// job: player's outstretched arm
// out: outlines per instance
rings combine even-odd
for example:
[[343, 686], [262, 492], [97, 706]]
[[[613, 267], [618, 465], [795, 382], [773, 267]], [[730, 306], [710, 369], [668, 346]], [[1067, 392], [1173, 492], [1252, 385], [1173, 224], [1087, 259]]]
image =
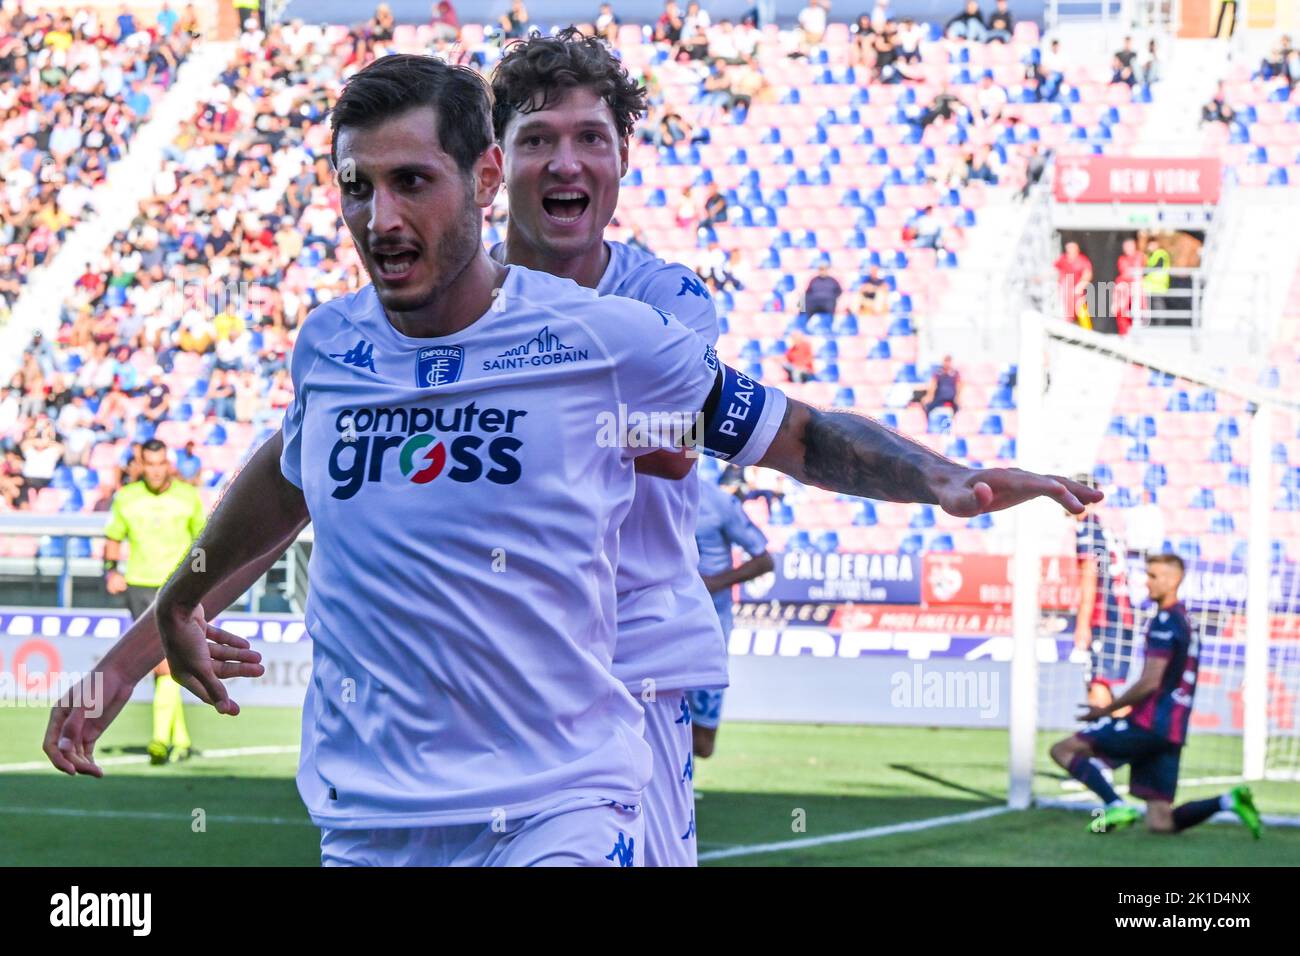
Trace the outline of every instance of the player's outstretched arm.
[[937, 504], [953, 516], [964, 517], [1006, 509], [1040, 496], [1050, 497], [1075, 515], [1103, 497], [1100, 492], [1063, 477], [1041, 475], [1014, 468], [972, 469], [958, 464], [870, 418], [850, 412], [824, 411], [788, 398], [783, 421], [772, 444], [757, 464], [784, 472], [802, 482], [836, 492], [888, 501]]
[[222, 714], [236, 715], [239, 707], [229, 697], [219, 675], [202, 602], [215, 583], [226, 580], [266, 556], [272, 548], [297, 534], [310, 518], [303, 491], [282, 475], [277, 454], [259, 452], [256, 462], [250, 462], [224, 496], [194, 546], [195, 560], [184, 559], [157, 595], [155, 616], [163, 648], [175, 680]]
[[[68, 691], [50, 713], [43, 748], [54, 767], [71, 775], [79, 773], [100, 777], [104, 771], [93, 761], [94, 746], [128, 700], [135, 686], [163, 660], [164, 652], [155, 615], [156, 601], [128, 630], [78, 686]], [[213, 584], [201, 602], [206, 616], [214, 616], [225, 610], [269, 569], [305, 526], [305, 521], [271, 545], [265, 553]], [[259, 677], [264, 673], [259, 654], [244, 639], [209, 625], [206, 629], [213, 669], [218, 678]], [[262, 469], [278, 470], [283, 437], [279, 431], [253, 455], [233, 481], [228, 494], [247, 481], [256, 482]]]

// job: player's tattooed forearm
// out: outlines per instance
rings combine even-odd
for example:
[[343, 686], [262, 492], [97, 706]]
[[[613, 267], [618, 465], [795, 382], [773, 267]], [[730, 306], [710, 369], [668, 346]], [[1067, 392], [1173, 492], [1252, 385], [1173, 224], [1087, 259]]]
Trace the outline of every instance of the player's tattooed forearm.
[[843, 412], [814, 411], [804, 431], [805, 473], [814, 484], [837, 492], [890, 501], [937, 503], [937, 496], [932, 486], [936, 466], [944, 460], [919, 444], [864, 416]]

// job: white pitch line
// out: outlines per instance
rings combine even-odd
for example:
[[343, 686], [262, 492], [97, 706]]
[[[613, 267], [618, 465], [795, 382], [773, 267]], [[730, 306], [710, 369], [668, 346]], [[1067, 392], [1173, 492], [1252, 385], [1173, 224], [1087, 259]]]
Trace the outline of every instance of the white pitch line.
[[[107, 818], [157, 821], [192, 822], [193, 816], [187, 813], [170, 813], [154, 811], [100, 810], [77, 808], [0, 806], [0, 814]], [[204, 819], [208, 822], [246, 824], [313, 826], [310, 820], [273, 817], [256, 817], [224, 815], [207, 815]]]
[[[269, 745], [247, 747], [205, 750], [196, 752], [191, 759], [200, 760], [219, 759], [229, 757], [272, 755], [294, 753], [299, 751], [299, 745]], [[47, 759], [18, 763], [0, 764], [0, 773], [13, 773], [54, 768]], [[95, 762], [101, 767], [149, 763], [148, 755], [127, 755], [100, 759]]]
[[809, 848], [817, 846], [878, 838], [904, 833], [921, 831], [949, 825], [978, 821], [1011, 812], [1008, 806], [996, 806], [969, 812], [827, 835], [765, 844], [741, 846], [701, 853], [697, 856], [701, 862], [720, 859]]

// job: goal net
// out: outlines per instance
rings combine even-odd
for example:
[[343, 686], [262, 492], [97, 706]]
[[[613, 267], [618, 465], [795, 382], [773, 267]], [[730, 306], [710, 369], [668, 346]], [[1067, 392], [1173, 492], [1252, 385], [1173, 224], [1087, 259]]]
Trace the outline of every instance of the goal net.
[[[1018, 400], [1021, 408], [1019, 451], [1023, 467], [1087, 475], [1107, 496], [1082, 522], [1051, 506], [1033, 505], [1018, 514], [1016, 581], [1016, 645], [1012, 676], [1011, 804], [1093, 809], [1098, 799], [1051, 761], [1051, 743], [1078, 730], [1084, 703], [1118, 698], [1143, 672], [1145, 636], [1157, 608], [1148, 600], [1145, 558], [1165, 551], [1180, 555], [1187, 569], [1179, 594], [1189, 614], [1199, 666], [1176, 801], [1205, 796], [1249, 780], [1267, 821], [1300, 824], [1300, 418], [1295, 399], [1243, 375], [1070, 326], [1025, 316]], [[1077, 389], [1083, 375], [1092, 391], [1073, 402], [1059, 390]], [[1128, 769], [1114, 770], [1116, 790], [1127, 796]]]

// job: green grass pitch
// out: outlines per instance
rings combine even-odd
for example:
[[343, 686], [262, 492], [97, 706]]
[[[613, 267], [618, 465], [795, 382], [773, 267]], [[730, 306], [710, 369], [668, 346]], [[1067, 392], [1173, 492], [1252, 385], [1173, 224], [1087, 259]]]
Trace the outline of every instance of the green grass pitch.
[[[724, 723], [714, 758], [696, 763], [697, 824], [703, 863], [726, 865], [1293, 865], [1300, 856], [1300, 828], [1269, 828], [1257, 843], [1240, 826], [1211, 824], [1177, 836], [1155, 836], [1138, 829], [1100, 836], [1086, 834], [1087, 813], [1038, 809], [917, 831], [710, 860], [710, 854], [755, 845], [817, 838], [997, 807], [1005, 802], [1007, 738], [1003, 731]], [[311, 826], [293, 784], [300, 715], [291, 709], [249, 708], [238, 718], [222, 718], [206, 708], [189, 707], [186, 714], [197, 747], [206, 752], [262, 748], [260, 752], [212, 756], [155, 769], [140, 761], [149, 735], [149, 705], [129, 705], [97, 748], [98, 758], [115, 758], [102, 780], [64, 777], [45, 764], [39, 747], [48, 712], [29, 708], [0, 709], [0, 865], [227, 865], [272, 866], [318, 865], [318, 831]], [[1265, 783], [1256, 787], [1257, 801], [1265, 814], [1300, 815], [1300, 784]], [[1210, 795], [1224, 786], [1180, 790], [1180, 798]], [[1057, 777], [1043, 773], [1039, 791], [1059, 789]], [[196, 833], [198, 810], [207, 826]]]

